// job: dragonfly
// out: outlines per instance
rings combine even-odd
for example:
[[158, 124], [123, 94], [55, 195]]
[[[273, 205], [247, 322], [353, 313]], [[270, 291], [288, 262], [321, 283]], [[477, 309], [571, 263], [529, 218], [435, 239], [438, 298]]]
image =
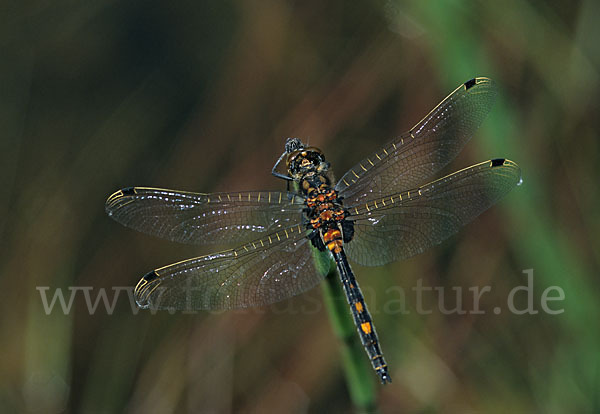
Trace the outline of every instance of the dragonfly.
[[127, 227], [171, 241], [197, 245], [230, 244], [238, 247], [181, 261], [152, 271], [143, 276], [134, 289], [137, 304], [142, 308], [188, 310], [219, 310], [263, 306], [284, 300], [309, 290], [321, 283], [332, 268], [336, 268], [361, 340], [374, 370], [383, 385], [392, 381], [370, 313], [348, 259], [364, 266], [380, 266], [416, 255], [448, 238], [491, 206], [521, 182], [521, 170], [515, 162], [503, 158], [487, 160], [434, 180], [430, 178], [457, 156], [490, 111], [496, 95], [495, 83], [490, 79], [479, 76], [460, 85], [416, 125], [355, 165], [335, 182], [329, 163], [320, 149], [306, 145], [298, 138], [288, 138], [283, 152], [272, 169], [272, 174], [288, 182], [287, 191], [264, 191], [197, 193], [145, 187], [128, 187], [117, 191], [107, 198], [105, 209], [109, 216]]

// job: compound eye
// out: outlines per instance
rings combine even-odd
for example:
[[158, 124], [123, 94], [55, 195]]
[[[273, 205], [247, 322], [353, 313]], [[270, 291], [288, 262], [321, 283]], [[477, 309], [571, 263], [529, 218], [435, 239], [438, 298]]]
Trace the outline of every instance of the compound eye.
[[316, 150], [317, 151], [312, 150], [314, 151], [309, 151], [309, 152], [306, 157], [315, 167], [317, 167], [326, 160], [325, 159], [323, 155], [320, 151]]
[[286, 161], [287, 165], [292, 165], [296, 164], [297, 165], [299, 160], [301, 160], [307, 157], [307, 154], [309, 157], [309, 155], [304, 148], [300, 150], [294, 151], [288, 155]]
[[288, 156], [286, 160], [286, 164], [288, 169], [288, 171], [294, 172], [298, 170], [299, 166], [298, 159], [301, 152], [302, 151], [295, 151], [288, 155]]

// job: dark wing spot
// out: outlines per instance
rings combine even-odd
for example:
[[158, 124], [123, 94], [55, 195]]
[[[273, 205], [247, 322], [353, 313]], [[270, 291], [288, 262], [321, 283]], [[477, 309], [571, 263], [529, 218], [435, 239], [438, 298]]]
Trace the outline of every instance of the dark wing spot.
[[476, 79], [474, 78], [464, 83], [466, 90], [468, 90], [476, 84]]
[[504, 164], [505, 160], [506, 159], [495, 159], [491, 160], [491, 166], [494, 167], [502, 166]]
[[151, 282], [159, 278], [155, 271], [152, 271], [143, 276], [143, 279], [147, 282]]

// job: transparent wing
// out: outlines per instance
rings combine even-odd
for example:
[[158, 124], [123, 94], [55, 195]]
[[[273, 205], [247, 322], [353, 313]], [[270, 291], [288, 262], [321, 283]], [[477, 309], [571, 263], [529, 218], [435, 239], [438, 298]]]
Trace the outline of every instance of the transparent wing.
[[305, 231], [300, 225], [280, 231], [237, 248], [214, 254], [191, 259], [158, 269], [145, 275], [135, 288], [136, 301], [140, 307], [145, 308], [192, 310], [211, 309], [230, 309], [264, 305], [280, 301], [308, 290], [322, 281], [323, 277], [315, 268], [309, 240], [305, 237]]
[[113, 219], [126, 226], [141, 232], [180, 243], [203, 244], [244, 243], [268, 233], [299, 223], [302, 215], [303, 199], [296, 195], [280, 192], [258, 192], [202, 194], [143, 187], [132, 187], [117, 191], [108, 198], [105, 207], [106, 211]]
[[521, 172], [517, 164], [509, 160], [497, 159], [477, 164], [407, 192], [369, 201], [361, 205], [349, 207], [350, 219], [354, 221], [354, 239], [344, 246], [349, 257], [361, 265], [370, 266], [382, 265], [416, 255], [446, 239], [491, 206], [521, 182]]
[[490, 111], [495, 98], [496, 90], [492, 80], [480, 77], [471, 80], [461, 85], [446, 98], [422, 120], [408, 132], [394, 140], [349, 170], [336, 184], [336, 188], [348, 203], [357, 203], [367, 199], [373, 199], [415, 188], [424, 183], [426, 179], [449, 163], [462, 149]]

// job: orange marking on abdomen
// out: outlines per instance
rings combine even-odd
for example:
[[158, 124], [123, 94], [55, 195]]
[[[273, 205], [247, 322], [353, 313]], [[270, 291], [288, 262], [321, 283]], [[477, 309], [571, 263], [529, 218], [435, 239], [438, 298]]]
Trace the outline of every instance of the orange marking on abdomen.
[[370, 334], [372, 332], [371, 325], [369, 322], [364, 322], [366, 323], [362, 323], [361, 326], [362, 331], [366, 334]]
[[331, 220], [333, 216], [333, 212], [330, 210], [324, 210], [320, 215], [320, 219], [324, 221], [326, 221]]
[[327, 244], [327, 248], [334, 253], [339, 253], [341, 250], [342, 244], [341, 240], [335, 240], [333, 241], [332, 241]]
[[357, 302], [355, 305], [355, 309], [360, 313], [363, 312], [364, 309], [362, 304], [361, 302]]
[[341, 232], [337, 229], [330, 229], [323, 235], [323, 239], [325, 243], [327, 243], [337, 239], [341, 239]]

